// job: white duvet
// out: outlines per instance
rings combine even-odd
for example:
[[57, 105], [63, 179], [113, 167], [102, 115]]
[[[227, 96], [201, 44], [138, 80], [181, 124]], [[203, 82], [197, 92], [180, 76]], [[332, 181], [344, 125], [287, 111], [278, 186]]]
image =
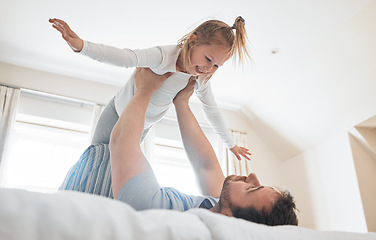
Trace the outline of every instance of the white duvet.
[[136, 212], [127, 204], [107, 198], [94, 195], [76, 192], [60, 192], [52, 194], [46, 194], [10, 189], [0, 189], [0, 240], [7, 240], [53, 240], [62, 239], [66, 240], [85, 239], [93, 240], [98, 239], [161, 239], [165, 240], [172, 239], [244, 239], [271, 240], [275, 239], [308, 240], [326, 239], [351, 240], [359, 239], [366, 240], [376, 240], [376, 233], [323, 232], [294, 226], [270, 227], [220, 215], [201, 209], [193, 209], [186, 212], [180, 212], [169, 210], [151, 210]]

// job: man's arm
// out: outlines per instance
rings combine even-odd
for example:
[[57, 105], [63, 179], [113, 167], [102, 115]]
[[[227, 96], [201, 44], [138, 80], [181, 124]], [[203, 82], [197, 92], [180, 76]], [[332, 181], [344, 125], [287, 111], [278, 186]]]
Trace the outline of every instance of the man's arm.
[[224, 176], [214, 151], [210, 143], [203, 132], [192, 112], [188, 104], [189, 99], [193, 92], [193, 88], [196, 80], [190, 79], [188, 84], [175, 98], [173, 102], [175, 106], [180, 130], [186, 152], [195, 172], [197, 178], [201, 189], [204, 195], [207, 195], [215, 197], [219, 197], [223, 186]]
[[145, 113], [153, 92], [161, 86], [162, 84], [171, 74], [166, 74], [162, 76], [156, 75], [152, 78], [137, 77], [144, 69], [138, 69], [136, 73], [136, 82], [137, 91], [121, 115], [112, 132], [110, 142], [111, 164], [112, 178], [113, 196], [116, 199], [122, 187], [133, 177], [141, 173], [152, 170], [141, 150], [140, 145], [140, 140], [144, 127]]

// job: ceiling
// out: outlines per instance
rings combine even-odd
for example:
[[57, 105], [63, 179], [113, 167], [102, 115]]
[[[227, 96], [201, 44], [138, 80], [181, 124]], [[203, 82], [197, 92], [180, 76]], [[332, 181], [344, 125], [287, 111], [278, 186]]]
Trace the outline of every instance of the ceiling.
[[[347, 98], [347, 88], [334, 98], [331, 94], [334, 88], [338, 90], [338, 82], [328, 83], [326, 78], [321, 78], [311, 72], [316, 69], [309, 67], [309, 57], [352, 19], [373, 0], [250, 0], [226, 1], [222, 0], [160, 1], [152, 1], [140, 0], [136, 1], [116, 0], [101, 1], [93, 0], [74, 1], [38, 0], [0, 0], [0, 61], [12, 64], [119, 86], [123, 85], [131, 70], [104, 65], [73, 53], [57, 31], [50, 26], [48, 19], [56, 17], [65, 20], [81, 38], [91, 41], [119, 47], [136, 48], [143, 48], [161, 45], [175, 44], [179, 38], [203, 21], [209, 19], [220, 19], [231, 25], [236, 17], [240, 15], [245, 19], [253, 62], [236, 67], [229, 61], [211, 79], [214, 93], [219, 104], [224, 107], [239, 110], [246, 115], [258, 135], [283, 159], [287, 159], [317, 144], [339, 129], [370, 114], [369, 108], [355, 116], [349, 113], [350, 109], [333, 114], [333, 109], [338, 109]], [[365, 102], [360, 102], [351, 107], [357, 109]]]

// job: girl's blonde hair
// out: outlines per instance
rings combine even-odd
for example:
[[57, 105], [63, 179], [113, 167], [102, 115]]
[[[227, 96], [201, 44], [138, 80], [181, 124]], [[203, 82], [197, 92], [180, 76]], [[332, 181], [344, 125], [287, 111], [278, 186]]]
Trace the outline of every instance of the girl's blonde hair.
[[[241, 63], [246, 58], [250, 59], [250, 57], [247, 44], [248, 40], [246, 33], [245, 26], [245, 20], [240, 16], [235, 19], [235, 22], [232, 27], [225, 23], [221, 21], [217, 20], [209, 20], [205, 22], [200, 25], [195, 29], [189, 33], [183, 36], [178, 42], [182, 49], [181, 54], [184, 68], [190, 65], [190, 53], [189, 40], [192, 34], [197, 35], [196, 45], [221, 45], [227, 47], [229, 51], [229, 57], [234, 57], [235, 63], [237, 62]], [[204, 77], [205, 81], [209, 80], [212, 75], [208, 75]], [[235, 30], [235, 35], [234, 32], [234, 28]]]

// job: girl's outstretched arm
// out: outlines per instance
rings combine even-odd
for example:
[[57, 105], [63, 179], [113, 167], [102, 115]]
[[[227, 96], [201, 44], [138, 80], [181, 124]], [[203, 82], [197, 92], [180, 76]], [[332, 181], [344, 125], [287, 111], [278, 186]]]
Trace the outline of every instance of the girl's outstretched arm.
[[242, 156], [250, 161], [249, 157], [251, 154], [247, 148], [241, 147], [235, 145], [230, 133], [219, 110], [215, 101], [214, 96], [211, 90], [210, 82], [208, 82], [200, 85], [196, 93], [197, 96], [203, 104], [202, 104], [204, 112], [207, 118], [211, 124], [215, 132], [219, 135], [223, 142], [226, 146], [235, 156], [240, 162]]
[[72, 31], [67, 23], [62, 20], [54, 18], [53, 19], [49, 19], [49, 22], [52, 23], [52, 27], [58, 30], [62, 35], [62, 37], [68, 44], [74, 52], [79, 52], [82, 50], [83, 46], [83, 41], [76, 33]]

